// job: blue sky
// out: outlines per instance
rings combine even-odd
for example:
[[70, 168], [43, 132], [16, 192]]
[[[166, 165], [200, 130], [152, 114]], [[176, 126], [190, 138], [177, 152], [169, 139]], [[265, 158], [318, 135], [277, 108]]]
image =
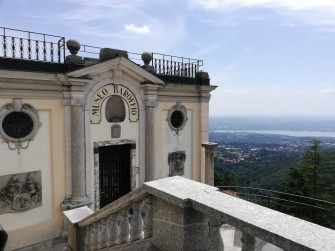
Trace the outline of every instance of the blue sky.
[[0, 0], [0, 26], [63, 36], [77, 39], [83, 44], [121, 49], [140, 53], [148, 51], [200, 59], [204, 60], [203, 70], [208, 71], [211, 78], [211, 84], [219, 86], [212, 94], [210, 109], [210, 115], [290, 115], [294, 116], [303, 115], [335, 115], [335, 0], [160, 0], [29, 0]]

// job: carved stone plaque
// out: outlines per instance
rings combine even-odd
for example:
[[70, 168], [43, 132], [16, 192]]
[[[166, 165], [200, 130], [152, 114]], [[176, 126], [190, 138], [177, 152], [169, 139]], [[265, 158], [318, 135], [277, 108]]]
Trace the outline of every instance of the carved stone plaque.
[[177, 151], [168, 154], [169, 173], [169, 176], [173, 176], [178, 175], [180, 176], [184, 175], [184, 165], [186, 158], [186, 156], [185, 151]]
[[41, 171], [35, 171], [33, 172], [22, 173], [14, 174], [10, 175], [0, 176], [0, 214], [19, 212], [30, 210], [34, 208], [42, 206], [42, 199], [41, 176]]

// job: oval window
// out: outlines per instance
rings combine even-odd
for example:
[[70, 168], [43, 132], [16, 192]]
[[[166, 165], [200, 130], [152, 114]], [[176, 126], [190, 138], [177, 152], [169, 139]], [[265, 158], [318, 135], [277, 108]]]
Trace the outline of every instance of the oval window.
[[183, 113], [180, 111], [176, 111], [178, 110], [174, 111], [173, 112], [171, 115], [171, 123], [173, 127], [177, 129], [181, 127], [183, 125], [184, 119]]
[[10, 137], [17, 139], [23, 138], [27, 136], [32, 132], [34, 128], [34, 124], [33, 120], [27, 113], [23, 112], [11, 112], [4, 118], [2, 123], [3, 131]]
[[115, 95], [113, 96], [112, 96], [107, 100], [105, 112], [106, 120], [109, 122], [122, 122], [125, 120], [126, 114], [125, 106], [123, 101], [121, 97]]

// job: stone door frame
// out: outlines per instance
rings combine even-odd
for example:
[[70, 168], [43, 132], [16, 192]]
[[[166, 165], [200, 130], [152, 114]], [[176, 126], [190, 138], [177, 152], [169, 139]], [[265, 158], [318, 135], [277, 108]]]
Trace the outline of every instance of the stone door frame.
[[130, 190], [133, 191], [136, 187], [136, 140], [132, 139], [118, 139], [120, 140], [100, 141], [94, 142], [94, 195], [95, 207], [94, 205], [95, 210], [99, 210], [100, 208], [100, 189], [99, 168], [99, 147], [116, 145], [120, 145], [129, 144], [130, 146], [130, 182], [131, 186]]

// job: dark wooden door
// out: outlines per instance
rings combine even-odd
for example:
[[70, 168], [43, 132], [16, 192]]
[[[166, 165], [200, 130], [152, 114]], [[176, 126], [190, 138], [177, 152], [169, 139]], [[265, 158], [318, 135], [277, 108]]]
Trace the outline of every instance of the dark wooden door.
[[100, 189], [100, 209], [112, 202], [126, 194], [130, 192], [130, 144], [125, 144], [123, 145], [116, 145], [100, 147], [99, 150], [99, 167]]

